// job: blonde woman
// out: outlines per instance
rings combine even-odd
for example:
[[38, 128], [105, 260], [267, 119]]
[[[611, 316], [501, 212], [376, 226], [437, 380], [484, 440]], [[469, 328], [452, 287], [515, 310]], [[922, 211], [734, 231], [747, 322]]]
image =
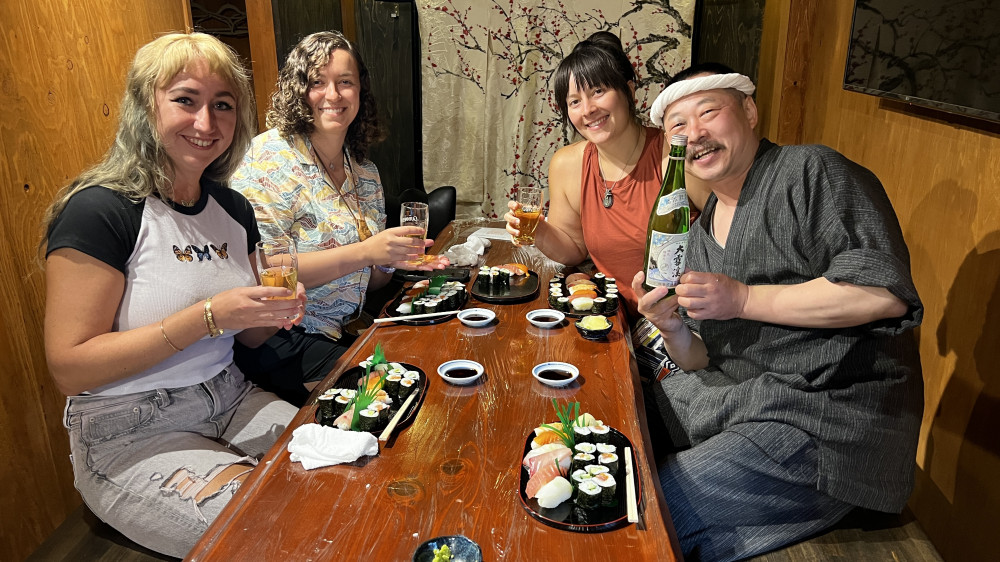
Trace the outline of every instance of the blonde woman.
[[297, 300], [270, 299], [290, 294], [289, 289], [258, 286], [252, 249], [259, 236], [250, 204], [225, 184], [252, 138], [255, 110], [246, 74], [234, 52], [213, 37], [198, 33], [165, 35], [140, 48], [129, 70], [116, 139], [102, 161], [65, 187], [45, 216], [46, 289], [45, 347], [49, 369], [59, 389], [68, 396], [64, 422], [69, 432], [76, 486], [91, 511], [140, 545], [173, 556], [184, 557], [263, 454], [277, 439], [297, 411], [293, 406], [247, 382], [232, 362], [234, 339], [252, 347], [299, 321], [305, 293], [300, 285]]

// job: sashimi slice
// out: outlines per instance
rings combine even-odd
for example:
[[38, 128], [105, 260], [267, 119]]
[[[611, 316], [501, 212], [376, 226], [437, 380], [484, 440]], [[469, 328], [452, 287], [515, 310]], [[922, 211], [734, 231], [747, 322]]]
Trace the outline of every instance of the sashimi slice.
[[566, 447], [561, 443], [550, 443], [533, 449], [526, 454], [523, 460], [523, 465], [525, 468], [530, 467], [529, 460], [534, 457], [548, 452], [554, 450]]
[[567, 471], [563, 470], [561, 466], [555, 463], [551, 463], [543, 466], [537, 470], [535, 474], [527, 482], [525, 490], [526, 496], [530, 498], [534, 498], [539, 490], [557, 476], [565, 476]]
[[560, 448], [533, 457], [527, 460], [528, 466], [529, 477], [534, 476], [539, 469], [547, 465], [558, 463], [563, 470], [568, 470], [572, 459], [572, 453], [570, 449], [564, 446]]
[[530, 446], [533, 449], [552, 443], [562, 443], [560, 434], [554, 431], [544, 431], [536, 436], [532, 441]]
[[342, 430], [350, 430], [354, 412], [354, 406], [352, 405], [342, 414], [334, 421], [334, 426]]
[[537, 498], [539, 506], [543, 508], [554, 508], [571, 497], [573, 488], [569, 481], [561, 476], [557, 476], [538, 490]]

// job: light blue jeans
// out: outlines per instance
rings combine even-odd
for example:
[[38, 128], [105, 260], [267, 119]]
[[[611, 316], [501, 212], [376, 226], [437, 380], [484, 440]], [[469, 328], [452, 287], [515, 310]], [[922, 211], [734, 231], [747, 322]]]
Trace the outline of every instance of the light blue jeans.
[[188, 387], [156, 390], [120, 396], [74, 396], [67, 399], [64, 423], [69, 432], [75, 486], [92, 512], [136, 543], [171, 556], [184, 557], [237, 490], [243, 478], [284, 431], [298, 409], [245, 381], [239, 369], [232, 365], [209, 381]]
[[818, 491], [818, 449], [811, 437], [802, 430], [776, 422], [756, 422], [736, 425], [691, 448], [670, 456], [660, 468], [659, 479], [686, 561], [722, 562], [742, 559], [773, 550], [809, 537], [835, 524], [854, 507]]

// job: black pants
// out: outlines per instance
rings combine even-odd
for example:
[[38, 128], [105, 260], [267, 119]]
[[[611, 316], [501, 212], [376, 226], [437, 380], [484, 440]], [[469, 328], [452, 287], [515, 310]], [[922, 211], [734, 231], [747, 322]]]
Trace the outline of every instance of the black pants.
[[301, 408], [309, 396], [309, 391], [304, 387], [305, 383], [322, 380], [330, 372], [341, 355], [349, 348], [355, 338], [345, 334], [336, 342], [321, 334], [308, 333], [302, 328], [297, 326], [289, 330], [280, 330], [258, 348], [250, 348], [236, 342], [234, 346], [234, 361], [247, 378], [259, 386], [276, 394], [283, 399]]

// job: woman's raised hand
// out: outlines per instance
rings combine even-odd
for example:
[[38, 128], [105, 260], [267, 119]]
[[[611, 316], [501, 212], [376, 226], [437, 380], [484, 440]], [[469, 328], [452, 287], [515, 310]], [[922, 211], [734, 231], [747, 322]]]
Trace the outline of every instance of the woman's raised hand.
[[520, 203], [512, 200], [507, 203], [509, 211], [503, 217], [506, 222], [505, 230], [512, 235], [512, 241], [515, 245], [519, 245], [517, 239], [520, 233], [519, 229], [520, 221], [515, 215], [515, 211], [520, 207]]
[[289, 289], [281, 287], [239, 287], [222, 292], [212, 297], [211, 311], [217, 328], [234, 330], [258, 327], [276, 327], [288, 329], [300, 322], [303, 316], [306, 299], [304, 286], [299, 282], [294, 299]]

